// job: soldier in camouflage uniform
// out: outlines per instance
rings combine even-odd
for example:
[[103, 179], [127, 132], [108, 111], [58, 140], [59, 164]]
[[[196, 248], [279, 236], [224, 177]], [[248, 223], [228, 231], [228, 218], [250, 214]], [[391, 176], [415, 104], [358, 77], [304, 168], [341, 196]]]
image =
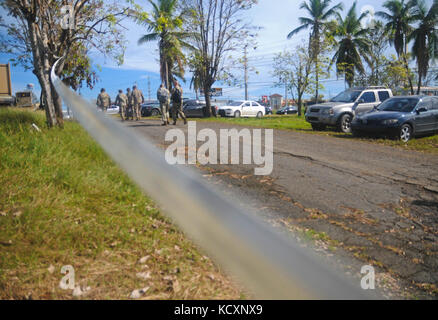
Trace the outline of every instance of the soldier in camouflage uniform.
[[97, 105], [101, 110], [106, 112], [107, 108], [111, 105], [111, 99], [107, 92], [106, 94], [104, 87], [103, 89], [102, 87], [101, 92], [98, 96], [97, 101]]
[[131, 115], [132, 120], [134, 119], [133, 104], [133, 99], [132, 92], [130, 88], [127, 88], [127, 92], [126, 95], [128, 100], [127, 103], [126, 117], [129, 121], [129, 115]]
[[138, 89], [137, 90], [137, 86], [133, 86], [133, 93], [132, 91], [133, 99], [133, 117], [135, 113], [135, 115], [137, 122], [141, 116], [140, 113], [141, 112], [140, 107], [140, 103], [141, 105], [144, 101], [143, 93]]
[[168, 89], [163, 85], [165, 84], [161, 84], [157, 92], [157, 99], [160, 103], [160, 107], [162, 118], [162, 125], [164, 126], [169, 124], [169, 111], [170, 97], [170, 93]]
[[128, 97], [124, 94], [122, 90], [119, 90], [119, 93], [116, 98], [115, 103], [115, 104], [119, 106], [120, 110], [119, 112], [123, 122], [125, 119], [125, 115], [126, 109], [128, 102]]
[[173, 125], [176, 125], [177, 119], [177, 115], [179, 115], [183, 120], [185, 125], [186, 123], [187, 125], [187, 120], [183, 111], [183, 91], [181, 87], [178, 82], [175, 79], [174, 84], [174, 88], [172, 94], [172, 111]]

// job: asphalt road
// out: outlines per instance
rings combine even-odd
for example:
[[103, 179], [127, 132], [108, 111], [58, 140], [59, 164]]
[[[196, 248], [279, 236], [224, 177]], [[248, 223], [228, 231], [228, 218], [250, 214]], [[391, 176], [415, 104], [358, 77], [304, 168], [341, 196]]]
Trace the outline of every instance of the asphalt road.
[[[379, 283], [387, 293], [388, 297], [422, 298], [427, 297], [438, 298], [438, 156], [360, 141], [287, 131], [274, 130], [274, 170], [270, 176], [254, 176], [254, 166], [240, 165], [210, 165], [199, 168], [205, 177], [213, 183], [221, 185], [227, 194], [236, 201], [242, 198], [265, 213], [264, 217], [275, 225], [292, 230], [310, 231], [318, 240], [316, 246], [322, 246], [327, 254], [337, 256], [348, 265], [352, 273], [358, 273], [362, 264], [373, 264], [380, 273]], [[151, 139], [157, 145], [164, 148], [171, 143], [163, 141], [167, 130], [177, 128], [187, 132], [187, 127], [180, 123], [176, 126], [162, 127], [157, 120], [145, 120], [138, 122], [129, 122], [125, 124]], [[197, 122], [197, 129], [211, 128], [218, 133], [220, 129], [244, 128], [221, 123]]]

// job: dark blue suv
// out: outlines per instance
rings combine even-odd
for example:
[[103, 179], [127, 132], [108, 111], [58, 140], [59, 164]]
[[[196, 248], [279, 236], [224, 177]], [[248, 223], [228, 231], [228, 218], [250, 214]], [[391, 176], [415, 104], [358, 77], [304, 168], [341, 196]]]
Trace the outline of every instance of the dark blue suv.
[[381, 134], [395, 136], [405, 142], [409, 141], [413, 137], [419, 135], [438, 132], [438, 97], [426, 96], [401, 96], [391, 98], [382, 103], [373, 111], [360, 115], [353, 119], [351, 126], [353, 134], [357, 136], [365, 134]]

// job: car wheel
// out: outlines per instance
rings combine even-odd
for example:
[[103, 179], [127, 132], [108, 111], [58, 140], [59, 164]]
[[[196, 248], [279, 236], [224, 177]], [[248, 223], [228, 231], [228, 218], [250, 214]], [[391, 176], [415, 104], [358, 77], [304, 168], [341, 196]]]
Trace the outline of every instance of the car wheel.
[[263, 113], [262, 112], [258, 112], [257, 114], [257, 118], [262, 118], [263, 117]]
[[158, 116], [159, 114], [158, 110], [154, 109], [151, 111], [151, 116]]
[[349, 114], [345, 114], [341, 117], [340, 121], [339, 128], [343, 133], [351, 133], [351, 128], [352, 116]]
[[406, 124], [400, 128], [399, 137], [403, 142], [408, 142], [412, 137], [412, 128], [410, 125]]
[[236, 119], [237, 118], [240, 118], [241, 116], [241, 115], [240, 111], [236, 111], [234, 115]]
[[321, 124], [312, 124], [312, 129], [315, 131], [324, 131], [326, 128], [326, 126]]

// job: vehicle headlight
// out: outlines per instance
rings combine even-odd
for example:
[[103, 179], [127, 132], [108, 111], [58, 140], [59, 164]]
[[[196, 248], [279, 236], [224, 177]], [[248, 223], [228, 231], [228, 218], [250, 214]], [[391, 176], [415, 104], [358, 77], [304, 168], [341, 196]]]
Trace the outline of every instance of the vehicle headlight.
[[322, 114], [328, 115], [332, 115], [330, 116], [334, 115], [334, 109], [332, 108], [328, 109], [326, 109], [322, 111]]
[[390, 125], [397, 124], [399, 120], [397, 119], [390, 119], [382, 121], [382, 124], [386, 125]]

